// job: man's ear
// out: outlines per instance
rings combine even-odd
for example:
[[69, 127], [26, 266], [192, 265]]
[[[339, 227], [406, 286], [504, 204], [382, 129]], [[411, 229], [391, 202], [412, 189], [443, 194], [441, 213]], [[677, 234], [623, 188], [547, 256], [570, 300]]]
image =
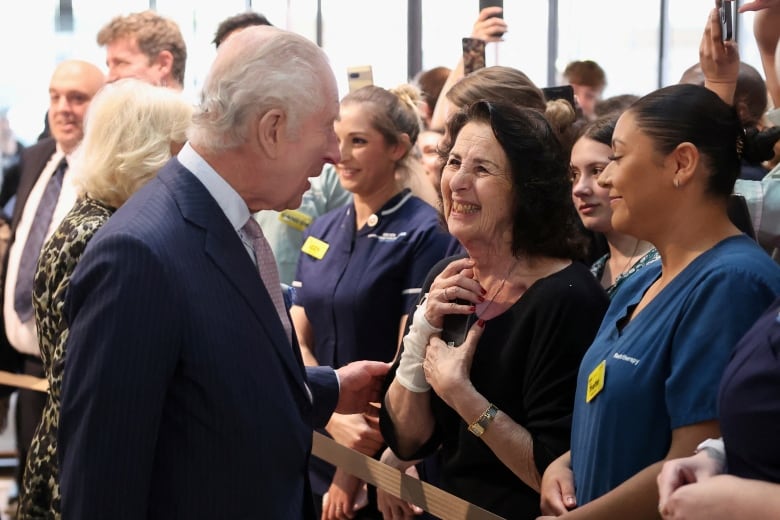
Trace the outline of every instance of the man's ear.
[[277, 107], [266, 112], [260, 116], [256, 126], [257, 133], [256, 137], [257, 143], [260, 148], [269, 158], [276, 159], [280, 154], [281, 146], [284, 142], [287, 123], [287, 117], [285, 112]]
[[689, 142], [680, 143], [671, 153], [670, 157], [675, 168], [674, 177], [674, 183], [675, 187], [682, 187], [691, 181], [699, 165], [701, 157], [697, 147], [693, 144]]
[[158, 53], [155, 63], [160, 71], [162, 78], [173, 77], [172, 73], [174, 58], [171, 52], [167, 50], [163, 50]]

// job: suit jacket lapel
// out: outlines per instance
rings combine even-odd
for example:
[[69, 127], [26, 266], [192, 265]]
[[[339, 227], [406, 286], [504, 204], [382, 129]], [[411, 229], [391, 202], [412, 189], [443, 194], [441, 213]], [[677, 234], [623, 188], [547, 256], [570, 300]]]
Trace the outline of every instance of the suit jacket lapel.
[[293, 350], [298, 345], [291, 345], [279, 319], [272, 301], [254, 265], [244, 247], [238, 235], [217, 203], [195, 176], [174, 159], [158, 175], [161, 181], [169, 187], [185, 220], [202, 229], [205, 234], [204, 251], [245, 300], [254, 313], [286, 367], [303, 392], [307, 393], [304, 382], [305, 372]]
[[56, 150], [56, 143], [53, 138], [48, 138], [23, 151], [20, 166], [19, 186], [18, 186], [12, 219], [12, 232], [15, 232], [16, 227], [21, 217], [22, 212], [30, 193], [41, 174], [47, 163]]

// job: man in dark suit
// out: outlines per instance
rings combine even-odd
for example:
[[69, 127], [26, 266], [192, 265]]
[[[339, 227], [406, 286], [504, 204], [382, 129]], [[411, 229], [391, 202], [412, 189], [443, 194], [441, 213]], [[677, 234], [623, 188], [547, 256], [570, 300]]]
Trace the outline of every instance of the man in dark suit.
[[90, 242], [72, 276], [64, 310], [70, 327], [63, 384], [59, 442], [63, 518], [94, 519], [309, 519], [314, 517], [307, 474], [313, 427], [325, 424], [331, 412], [362, 413], [377, 396], [388, 364], [372, 362], [356, 362], [336, 371], [325, 366], [305, 369], [283, 304], [274, 260], [253, 226], [250, 212], [298, 207], [309, 177], [318, 175], [324, 163], [340, 160], [332, 124], [339, 111], [336, 82], [323, 51], [305, 37], [270, 27], [252, 27], [232, 37], [221, 47], [206, 79], [188, 143], [151, 182], [124, 204]]
[[[4, 270], [3, 310], [5, 332], [0, 339], [0, 369], [22, 372], [44, 378], [32, 308], [32, 279], [42, 244], [68, 212], [76, 200], [76, 192], [71, 182], [66, 163], [82, 139], [84, 117], [91, 99], [104, 84], [104, 75], [95, 65], [82, 61], [70, 60], [59, 63], [50, 79], [48, 119], [52, 137], [44, 139], [23, 151], [18, 166], [20, 172], [11, 224], [11, 239]], [[20, 485], [28, 449], [42, 412], [46, 395], [36, 391], [19, 390], [16, 408], [16, 432], [19, 457], [17, 478]]]

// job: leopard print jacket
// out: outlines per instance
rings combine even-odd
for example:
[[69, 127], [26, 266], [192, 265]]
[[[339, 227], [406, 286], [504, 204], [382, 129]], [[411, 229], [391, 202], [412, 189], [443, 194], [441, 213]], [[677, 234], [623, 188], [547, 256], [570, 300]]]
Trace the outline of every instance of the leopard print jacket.
[[75, 267], [91, 238], [113, 213], [115, 209], [87, 197], [78, 201], [43, 247], [34, 280], [33, 301], [41, 355], [49, 387], [47, 401], [28, 454], [19, 501], [19, 518], [29, 519], [61, 519], [60, 502], [57, 436], [60, 413], [60, 401], [65, 354], [65, 347], [68, 331], [63, 312], [66, 290]]

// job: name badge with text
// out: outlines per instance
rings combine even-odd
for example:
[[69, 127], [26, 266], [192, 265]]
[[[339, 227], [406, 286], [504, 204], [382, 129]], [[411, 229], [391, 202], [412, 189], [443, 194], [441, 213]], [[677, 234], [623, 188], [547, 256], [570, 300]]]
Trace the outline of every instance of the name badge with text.
[[590, 374], [588, 377], [586, 397], [586, 402], [590, 402], [593, 398], [601, 392], [604, 387], [605, 381], [606, 360], [603, 360]]
[[313, 219], [311, 216], [303, 212], [296, 210], [291, 210], [287, 209], [279, 213], [278, 219], [282, 222], [291, 227], [300, 231], [305, 230], [311, 223]]
[[301, 251], [309, 255], [318, 260], [322, 260], [324, 257], [329, 247], [329, 244], [312, 236], [309, 236], [304, 243], [301, 249]]

